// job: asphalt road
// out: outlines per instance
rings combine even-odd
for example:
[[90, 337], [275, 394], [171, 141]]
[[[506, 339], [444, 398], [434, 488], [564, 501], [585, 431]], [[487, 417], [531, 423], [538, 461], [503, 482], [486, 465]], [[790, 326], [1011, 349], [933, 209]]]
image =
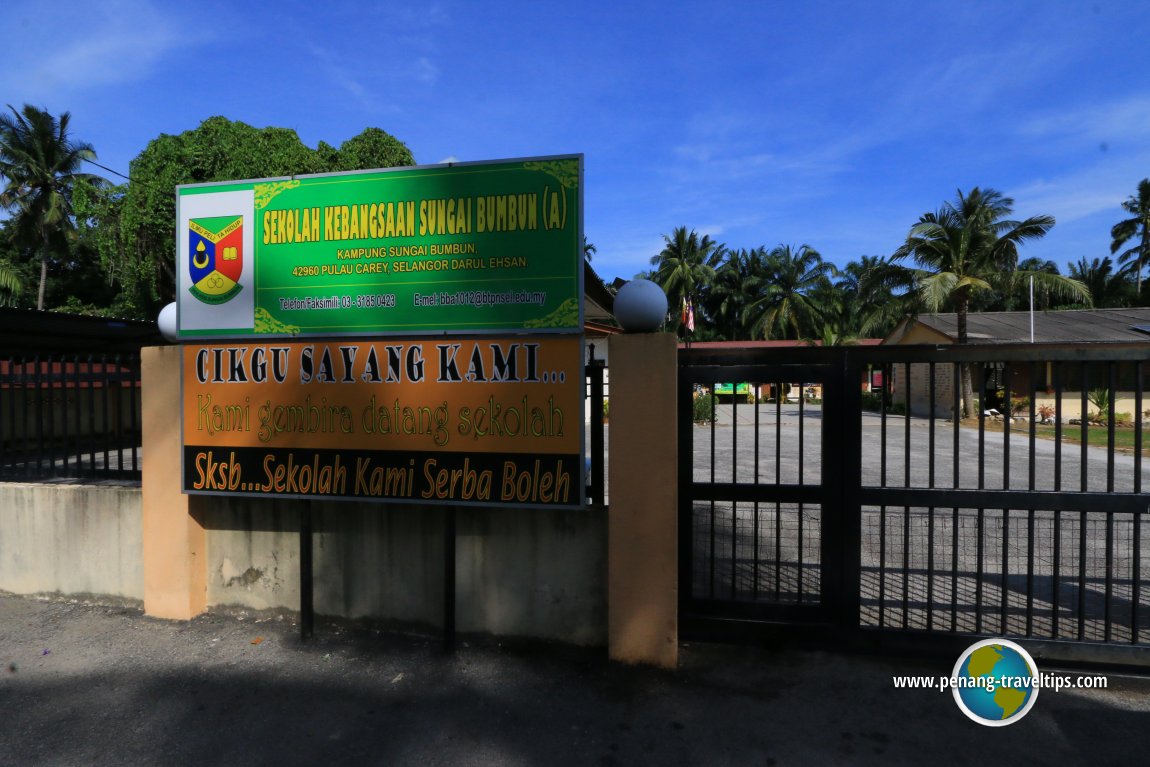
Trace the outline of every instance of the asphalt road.
[[382, 634], [369, 628], [320, 624], [315, 639], [302, 643], [289, 615], [215, 614], [180, 623], [146, 618], [136, 608], [0, 596], [0, 765], [684, 765], [987, 764], [1024, 763], [1114, 765], [1139, 763], [1150, 750], [1150, 679], [1109, 675], [1107, 691], [1044, 691], [1024, 720], [1004, 728], [985, 728], [963, 717], [948, 692], [894, 690], [893, 674], [947, 675], [955, 659], [905, 661], [824, 652], [695, 644], [682, 646], [682, 667], [676, 672], [612, 665], [600, 650], [468, 639], [453, 656], [443, 656], [436, 638]]

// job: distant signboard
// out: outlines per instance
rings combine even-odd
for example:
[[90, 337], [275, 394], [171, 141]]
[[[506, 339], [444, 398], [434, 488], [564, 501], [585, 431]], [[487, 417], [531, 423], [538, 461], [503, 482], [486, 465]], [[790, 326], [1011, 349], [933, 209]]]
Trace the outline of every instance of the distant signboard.
[[244, 342], [183, 346], [183, 490], [192, 493], [397, 501], [402, 502], [532, 506], [579, 506], [583, 504], [583, 375], [581, 337], [549, 335], [460, 339], [357, 339], [310, 342]]
[[183, 339], [443, 333], [582, 332], [582, 155], [181, 186], [177, 188], [178, 334]]

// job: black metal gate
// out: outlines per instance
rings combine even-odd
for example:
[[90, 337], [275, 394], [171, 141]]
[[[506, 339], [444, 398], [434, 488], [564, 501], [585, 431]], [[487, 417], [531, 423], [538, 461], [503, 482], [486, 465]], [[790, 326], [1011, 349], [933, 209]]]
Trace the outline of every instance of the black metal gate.
[[[1142, 494], [1144, 427], [1150, 427], [1150, 411], [1143, 411], [1144, 370], [1150, 360], [1150, 344], [1077, 346], [773, 348], [730, 352], [696, 348], [680, 352], [680, 613], [684, 633], [731, 636], [768, 627], [794, 629], [867, 643], [964, 645], [974, 636], [1008, 636], [1030, 640], [1040, 653], [1082, 660], [1139, 663], [1150, 638], [1150, 596], [1146, 496]], [[979, 400], [963, 419], [964, 389]]]

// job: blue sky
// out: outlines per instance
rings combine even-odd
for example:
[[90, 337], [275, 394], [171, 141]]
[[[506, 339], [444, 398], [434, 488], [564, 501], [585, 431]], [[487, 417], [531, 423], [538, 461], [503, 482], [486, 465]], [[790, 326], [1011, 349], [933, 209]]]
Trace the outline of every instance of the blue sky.
[[631, 278], [662, 248], [662, 235], [683, 224], [735, 248], [808, 243], [835, 264], [894, 251], [918, 216], [974, 186], [992, 187], [1015, 199], [1016, 217], [1050, 213], [1059, 221], [1049, 236], [1023, 252], [1059, 263], [1109, 254], [1109, 228], [1124, 216], [1120, 205], [1150, 173], [1150, 2], [1074, 2], [584, 2], [278, 3], [9, 0], [0, 7], [0, 41], [6, 54], [0, 73], [0, 102], [72, 112], [75, 136], [94, 145], [101, 163], [124, 172], [148, 141], [162, 133], [180, 133], [217, 114], [258, 126], [293, 127], [306, 144], [338, 143], [374, 125], [404, 140], [420, 164], [581, 152], [585, 155], [585, 230], [598, 249], [593, 264], [602, 276]]

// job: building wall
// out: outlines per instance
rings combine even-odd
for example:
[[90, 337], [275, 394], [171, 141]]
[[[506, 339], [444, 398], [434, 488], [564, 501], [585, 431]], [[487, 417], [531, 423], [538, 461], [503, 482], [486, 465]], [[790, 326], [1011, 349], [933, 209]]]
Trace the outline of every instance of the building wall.
[[[457, 520], [457, 627], [460, 631], [543, 638], [587, 645], [606, 644], [606, 508], [569, 510], [460, 509]], [[144, 593], [141, 488], [126, 486], [0, 483], [0, 590], [21, 594], [81, 594], [141, 601]], [[313, 501], [315, 605], [317, 614], [351, 618], [369, 618], [387, 624], [434, 628], [443, 624], [443, 509], [426, 507]], [[207, 605], [295, 611], [299, 609], [299, 511], [307, 502], [198, 496], [190, 499], [207, 532]]]
[[0, 590], [21, 594], [55, 593], [101, 595], [136, 601], [143, 599], [142, 525], [141, 496], [139, 487], [107, 485], [0, 483]]

